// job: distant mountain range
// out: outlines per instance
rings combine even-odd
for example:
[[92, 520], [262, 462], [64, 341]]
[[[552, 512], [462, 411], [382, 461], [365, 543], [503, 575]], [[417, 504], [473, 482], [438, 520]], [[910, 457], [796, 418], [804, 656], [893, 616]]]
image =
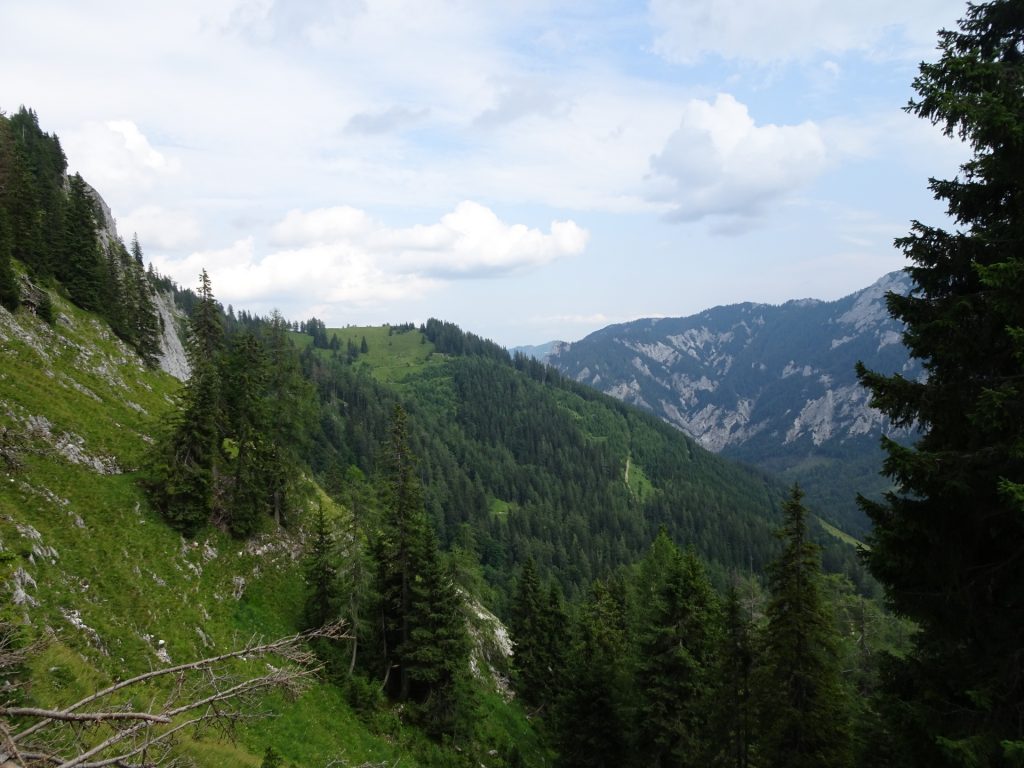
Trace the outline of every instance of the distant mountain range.
[[691, 317], [643, 319], [607, 327], [573, 343], [556, 343], [542, 359], [573, 379], [649, 411], [696, 439], [703, 447], [759, 466], [803, 483], [820, 514], [856, 534], [864, 533], [868, 523], [853, 502], [857, 491], [875, 495], [888, 485], [878, 474], [881, 463], [880, 435], [909, 440], [908, 430], [894, 428], [885, 416], [868, 405], [868, 394], [857, 382], [853, 366], [860, 360], [873, 370], [915, 378], [923, 373], [901, 342], [903, 327], [889, 316], [885, 302], [886, 292], [906, 293], [910, 288], [909, 276], [895, 271], [862, 290], [836, 301], [794, 300], [778, 306], [748, 303], [713, 308]]

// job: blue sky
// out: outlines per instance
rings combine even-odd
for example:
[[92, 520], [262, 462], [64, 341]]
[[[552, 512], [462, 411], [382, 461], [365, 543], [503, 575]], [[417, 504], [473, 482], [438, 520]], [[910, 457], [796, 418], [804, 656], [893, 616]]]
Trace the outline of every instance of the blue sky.
[[937, 29], [954, 25], [966, 6], [946, 0], [772, 0], [545, 1], [197, 0], [158, 2], [6, 0], [0, 8], [0, 108], [34, 107], [44, 129], [59, 134], [70, 162], [108, 201], [125, 239], [137, 232], [148, 260], [186, 286], [206, 267], [220, 300], [263, 313], [277, 307], [289, 318], [322, 317], [330, 326], [444, 318], [507, 345], [576, 339], [609, 323], [653, 315], [687, 315], [721, 303], [843, 297], [905, 263], [891, 241], [906, 232], [910, 219], [938, 222], [944, 213], [925, 187], [929, 176], [949, 177], [968, 154], [925, 122], [903, 113], [919, 61], [934, 58]]

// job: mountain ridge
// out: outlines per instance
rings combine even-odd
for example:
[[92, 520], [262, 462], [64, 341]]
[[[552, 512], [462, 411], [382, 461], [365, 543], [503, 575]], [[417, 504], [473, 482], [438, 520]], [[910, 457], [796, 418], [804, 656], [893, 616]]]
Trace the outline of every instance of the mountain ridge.
[[[836, 300], [796, 299], [777, 305], [750, 302], [714, 307], [687, 317], [641, 319], [609, 326], [573, 343], [557, 347], [543, 359], [566, 376], [654, 413], [708, 449], [817, 486], [809, 465], [852, 459], [858, 481], [866, 481], [870, 493], [884, 486], [876, 476], [879, 437], [908, 440], [913, 432], [894, 425], [868, 403], [868, 393], [859, 386], [853, 366], [861, 360], [872, 369], [917, 378], [923, 370], [902, 345], [902, 326], [888, 315], [884, 297], [889, 291], [906, 292], [911, 288], [908, 275], [893, 271], [862, 290]], [[864, 533], [867, 521], [853, 509], [852, 494], [838, 517], [849, 531]]]

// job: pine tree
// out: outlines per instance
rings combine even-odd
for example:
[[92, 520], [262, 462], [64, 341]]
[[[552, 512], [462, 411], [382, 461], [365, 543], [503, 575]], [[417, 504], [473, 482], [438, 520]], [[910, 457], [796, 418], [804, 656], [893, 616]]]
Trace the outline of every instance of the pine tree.
[[559, 752], [559, 765], [568, 768], [611, 768], [625, 764], [629, 752], [628, 720], [623, 691], [628, 687], [627, 654], [627, 639], [624, 629], [625, 619], [623, 605], [603, 582], [595, 582], [591, 589], [591, 595], [574, 622], [566, 678], [566, 689], [557, 709], [557, 729]]
[[712, 691], [711, 687], [719, 625], [717, 598], [695, 553], [690, 549], [683, 555], [662, 528], [648, 553], [646, 567], [641, 569], [646, 586], [639, 634], [638, 664], [635, 679], [639, 700], [637, 710], [640, 751], [646, 755], [645, 764], [653, 766], [703, 766], [707, 764], [707, 735]]
[[73, 301], [84, 309], [94, 310], [101, 309], [104, 286], [104, 262], [102, 258], [96, 233], [96, 221], [93, 201], [81, 176], [76, 174], [69, 179], [68, 204], [60, 253], [61, 258], [56, 268], [57, 277], [63, 281]]
[[747, 768], [754, 764], [756, 712], [753, 694], [753, 674], [757, 660], [753, 624], [740, 599], [735, 578], [728, 586], [723, 605], [723, 631], [720, 638], [713, 702], [711, 736], [716, 749], [712, 764], [721, 768]]
[[265, 396], [270, 406], [264, 472], [270, 499], [271, 513], [278, 525], [287, 526], [291, 520], [293, 502], [298, 493], [297, 483], [301, 477], [301, 454], [313, 429], [315, 410], [314, 391], [310, 383], [303, 378], [296, 351], [287, 334], [287, 323], [276, 309], [264, 327], [264, 347], [267, 358], [268, 371]]
[[267, 358], [261, 343], [253, 333], [246, 330], [233, 337], [221, 374], [223, 395], [225, 436], [222, 443], [232, 448], [225, 470], [229, 484], [227, 492], [222, 494], [224, 506], [219, 515], [233, 535], [244, 538], [255, 532], [271, 510], [272, 491], [269, 485], [271, 453], [269, 431], [269, 404], [266, 398], [266, 383], [269, 375]]
[[13, 248], [13, 235], [9, 221], [9, 217], [4, 209], [0, 207], [0, 305], [12, 312], [18, 307], [20, 298], [18, 282], [11, 263]]
[[315, 517], [312, 537], [306, 557], [306, 581], [308, 590], [305, 607], [305, 624], [307, 628], [321, 627], [336, 616], [338, 607], [337, 574], [334, 562], [334, 542], [332, 533], [321, 504]]
[[915, 284], [909, 297], [888, 296], [890, 312], [907, 325], [903, 342], [924, 365], [927, 378], [918, 382], [858, 370], [862, 381], [872, 392], [872, 402], [898, 424], [916, 424], [924, 434], [911, 449], [887, 441], [884, 471], [897, 486], [881, 503], [861, 502], [875, 524], [867, 561], [896, 610], [919, 624], [913, 652], [903, 663], [893, 663], [887, 688], [900, 703], [894, 732], [901, 745], [898, 760], [902, 765], [1020, 765], [1024, 752], [1024, 659], [1020, 629], [1024, 624], [1024, 399], [1024, 128], [1024, 15], [1017, 0], [999, 0], [969, 6], [957, 30], [939, 32], [940, 60], [922, 66], [914, 84], [918, 96], [907, 109], [967, 142], [974, 154], [955, 179], [929, 181], [935, 197], [946, 202], [955, 232], [915, 222], [909, 235], [896, 241], [913, 264], [907, 269]]
[[541, 586], [533, 558], [528, 558], [524, 564], [513, 595], [508, 624], [509, 631], [514, 644], [512, 667], [513, 680], [518, 697], [537, 713], [550, 713], [562, 693], [566, 664], [567, 642], [565, 631], [568, 621], [557, 586], [552, 582], [545, 591]]
[[404, 408], [396, 406], [393, 413], [390, 438], [386, 459], [385, 518], [377, 541], [378, 581], [384, 633], [386, 691], [394, 698], [419, 705], [421, 725], [434, 736], [449, 733], [459, 724], [460, 693], [468, 665], [469, 643], [461, 607], [461, 600], [451, 576], [441, 564], [434, 535], [428, 524], [415, 457], [409, 448], [408, 421]]
[[137, 234], [133, 234], [130, 249], [131, 260], [126, 266], [126, 290], [130, 294], [133, 311], [130, 330], [134, 347], [147, 366], [155, 367], [159, 361], [161, 332], [160, 319], [154, 300], [154, 291], [146, 273], [142, 249]]
[[177, 407], [172, 415], [164, 437], [158, 441], [151, 456], [147, 482], [154, 504], [172, 526], [189, 536], [207, 522], [211, 514], [222, 430], [221, 425], [222, 411], [220, 362], [223, 340], [219, 311], [207, 273], [204, 269], [200, 276], [198, 299], [192, 313], [186, 345], [186, 352], [190, 368], [190, 377], [179, 393]]
[[770, 601], [767, 610], [767, 624], [764, 647], [764, 665], [759, 672], [758, 684], [762, 713], [761, 764], [769, 768], [841, 768], [850, 764], [849, 712], [847, 694], [842, 683], [836, 632], [830, 610], [823, 597], [821, 582], [820, 548], [809, 540], [802, 491], [795, 485], [784, 507], [785, 521], [781, 533], [785, 548], [769, 569]]

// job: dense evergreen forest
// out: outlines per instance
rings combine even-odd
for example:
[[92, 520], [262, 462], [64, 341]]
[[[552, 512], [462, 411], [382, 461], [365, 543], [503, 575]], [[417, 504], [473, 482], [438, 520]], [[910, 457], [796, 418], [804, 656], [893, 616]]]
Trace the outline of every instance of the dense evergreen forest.
[[[959, 30], [940, 33], [942, 59], [921, 69], [910, 110], [965, 140], [975, 153], [956, 179], [930, 182], [959, 228], [953, 233], [919, 223], [899, 243], [912, 263], [913, 292], [888, 298], [892, 314], [907, 324], [906, 344], [929, 374], [915, 381], [858, 370], [878, 409], [923, 433], [912, 448], [887, 440], [884, 471], [896, 488], [880, 503], [861, 501], [875, 525], [858, 563], [854, 548], [819, 532], [799, 490], [712, 456], [662, 422], [563, 378], [552, 370], [440, 320], [375, 329], [330, 329], [317, 318], [298, 323], [221, 308], [205, 271], [196, 293], [179, 292], [190, 316], [186, 347], [191, 371], [150, 450], [142, 478], [154, 508], [185, 537], [214, 526], [238, 538], [305, 529], [305, 625], [315, 627], [344, 618], [351, 634], [316, 646], [329, 675], [370, 722], [394, 708], [440, 745], [474, 744], [480, 691], [471, 672], [467, 605], [487, 604], [506, 620], [515, 644], [509, 682], [554, 763], [566, 766], [1011, 766], [1024, 764], [1024, 672], [1021, 654], [1024, 530], [1024, 375], [1022, 159], [1024, 155], [1024, 20], [1015, 1], [970, 6]], [[34, 112], [0, 117], [0, 297], [5, 307], [53, 319], [39, 286], [59, 289], [84, 309], [96, 310], [150, 364], [156, 353], [155, 275], [144, 272], [141, 246], [104, 239], [96, 197], [79, 177], [68, 178], [59, 140], [40, 131]], [[517, 743], [495, 755], [506, 765], [524, 764]], [[328, 497], [349, 514], [329, 519], [322, 511]], [[447, 764], [474, 760], [453, 750]]]
[[[0, 302], [11, 311], [23, 302], [48, 321], [54, 320], [45, 286], [59, 286], [79, 307], [95, 311], [107, 321], [116, 334], [136, 350], [149, 365], [154, 365], [159, 351], [160, 319], [154, 305], [154, 275], [145, 271], [143, 252], [136, 236], [129, 245], [112, 237], [112, 225], [107, 220], [98, 197], [80, 175], [66, 176], [67, 162], [58, 138], [41, 130], [36, 113], [22, 106], [13, 116], [0, 115]], [[28, 271], [27, 280], [20, 286], [11, 261], [16, 258]]]

